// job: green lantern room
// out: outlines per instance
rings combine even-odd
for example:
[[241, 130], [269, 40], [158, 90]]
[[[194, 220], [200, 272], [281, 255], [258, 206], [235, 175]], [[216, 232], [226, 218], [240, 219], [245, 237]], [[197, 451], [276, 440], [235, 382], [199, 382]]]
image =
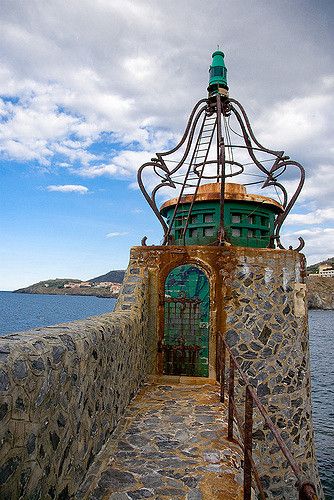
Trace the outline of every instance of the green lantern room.
[[[225, 190], [224, 223], [227, 241], [233, 245], [237, 246], [259, 248], [265, 248], [269, 246], [274, 232], [275, 217], [283, 211], [283, 207], [276, 201], [268, 197], [247, 193], [245, 185], [226, 182]], [[219, 182], [201, 185], [198, 189], [195, 201], [193, 203], [193, 195], [189, 194], [182, 197], [179, 203], [177, 198], [166, 201], [161, 207], [160, 212], [170, 227], [171, 224], [171, 233], [173, 244], [178, 245], [211, 245], [217, 243], [220, 220], [220, 206], [221, 186]], [[188, 218], [190, 206], [192, 202], [191, 213]]]

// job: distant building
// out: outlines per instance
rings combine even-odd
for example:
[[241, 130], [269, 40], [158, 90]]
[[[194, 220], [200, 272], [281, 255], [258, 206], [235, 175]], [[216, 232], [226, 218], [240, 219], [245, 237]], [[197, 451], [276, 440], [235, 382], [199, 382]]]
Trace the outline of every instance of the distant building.
[[319, 272], [319, 276], [328, 277], [334, 277], [334, 268], [332, 265], [324, 263], [325, 264], [320, 264], [318, 268]]
[[64, 288], [79, 288], [81, 284], [82, 283], [70, 282], [64, 284]]
[[111, 282], [96, 282], [98, 283], [93, 283], [94, 287], [99, 288], [105, 288], [109, 287], [114, 284]]
[[95, 288], [106, 288], [110, 289], [110, 291], [114, 293], [118, 293], [121, 287], [121, 285], [120, 283], [108, 282], [95, 282], [91, 285]]
[[120, 290], [121, 286], [121, 284], [119, 283], [112, 283], [110, 287], [111, 292], [114, 293], [118, 294]]
[[330, 269], [326, 269], [320, 272], [319, 270], [319, 275], [325, 277], [334, 277], [334, 268], [328, 268]]

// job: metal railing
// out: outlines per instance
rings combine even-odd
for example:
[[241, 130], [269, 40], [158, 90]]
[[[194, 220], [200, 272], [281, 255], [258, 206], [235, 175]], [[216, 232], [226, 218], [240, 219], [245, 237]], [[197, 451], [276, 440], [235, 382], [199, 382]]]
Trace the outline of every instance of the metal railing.
[[[233, 441], [234, 437], [233, 425], [235, 420], [242, 441], [241, 446], [244, 453], [244, 477], [243, 481], [244, 493], [244, 500], [251, 500], [252, 476], [254, 477], [260, 499], [263, 500], [267, 498], [256, 466], [252, 456], [253, 426], [253, 413], [254, 403], [261, 414], [267, 426], [272, 433], [280, 449], [287, 461], [297, 480], [296, 488], [299, 494], [299, 500], [318, 500], [315, 487], [313, 483], [304, 479], [302, 471], [284, 442], [277, 428], [271, 419], [267, 411], [259, 399], [253, 387], [250, 383], [245, 373], [240, 366], [220, 332], [217, 339], [217, 379], [220, 383], [220, 401], [225, 402], [225, 385], [227, 385], [228, 395], [228, 439]], [[244, 416], [244, 423], [242, 420], [235, 401], [235, 373], [236, 369], [245, 385]], [[229, 361], [228, 377], [226, 377], [226, 359], [228, 353]]]

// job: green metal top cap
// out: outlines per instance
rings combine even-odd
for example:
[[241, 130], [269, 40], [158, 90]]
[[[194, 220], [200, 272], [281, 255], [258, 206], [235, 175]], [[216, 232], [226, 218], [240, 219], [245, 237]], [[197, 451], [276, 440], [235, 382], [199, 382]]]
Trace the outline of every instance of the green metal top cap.
[[210, 96], [217, 94], [219, 92], [219, 88], [222, 88], [228, 90], [227, 79], [227, 70], [225, 66], [224, 59], [224, 54], [221, 50], [216, 50], [212, 55], [212, 63], [209, 70], [209, 74], [210, 76], [208, 90]]

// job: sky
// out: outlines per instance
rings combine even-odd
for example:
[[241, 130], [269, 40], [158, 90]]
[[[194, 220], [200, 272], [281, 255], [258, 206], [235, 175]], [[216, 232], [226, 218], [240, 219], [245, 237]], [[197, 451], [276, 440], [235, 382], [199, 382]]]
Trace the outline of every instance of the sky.
[[285, 225], [283, 243], [297, 245], [298, 235], [306, 241], [304, 252], [310, 264], [334, 256], [334, 67], [333, 36], [334, 2], [318, 0], [159, 0], [66, 0], [40, 1], [2, 0], [0, 16], [2, 39], [0, 52], [0, 290], [10, 290], [55, 277], [87, 279], [127, 266], [130, 246], [139, 244], [145, 234], [148, 244], [160, 244], [162, 236], [160, 225], [136, 185], [136, 172], [141, 164], [176, 144], [182, 135], [189, 114], [198, 99], [205, 97], [212, 52], [219, 46], [224, 51], [231, 97], [238, 99], [246, 109], [258, 139], [268, 148], [285, 150], [288, 155], [305, 166], [307, 178], [303, 192]]

